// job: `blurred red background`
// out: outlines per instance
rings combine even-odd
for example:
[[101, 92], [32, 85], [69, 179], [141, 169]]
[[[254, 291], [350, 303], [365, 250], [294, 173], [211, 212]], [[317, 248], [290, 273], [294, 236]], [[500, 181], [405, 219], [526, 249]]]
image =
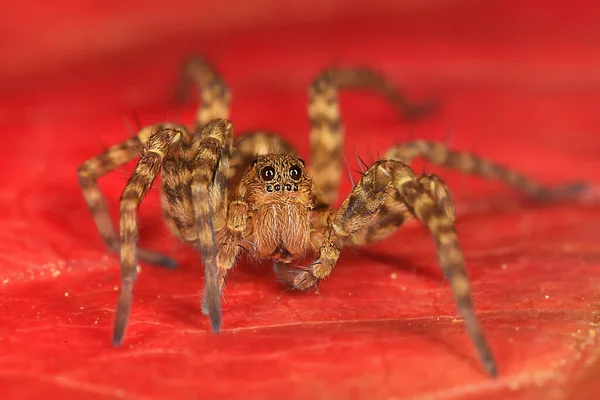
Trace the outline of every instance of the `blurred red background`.
[[[243, 263], [232, 273], [226, 296], [223, 334], [213, 336], [199, 309], [199, 291], [203, 284], [199, 256], [169, 236], [161, 222], [156, 192], [141, 206], [141, 245], [173, 255], [182, 267], [169, 271], [143, 265], [136, 287], [130, 326], [122, 348], [112, 349], [110, 340], [119, 276], [117, 258], [106, 254], [77, 185], [76, 170], [80, 163], [130, 136], [129, 127], [172, 119], [192, 123], [195, 103], [175, 104], [172, 91], [181, 61], [193, 54], [204, 54], [218, 67], [234, 92], [232, 117], [238, 130], [265, 128], [279, 131], [308, 157], [306, 87], [321, 68], [330, 65], [365, 65], [379, 69], [416, 99], [435, 97], [443, 106], [434, 117], [410, 125], [377, 95], [346, 93], [341, 98], [347, 133], [346, 155], [353, 160], [355, 150], [369, 162], [391, 145], [417, 137], [449, 141], [453, 147], [476, 152], [502, 162], [552, 185], [583, 178], [596, 185], [600, 177], [598, 104], [600, 100], [600, 9], [592, 2], [569, 6], [557, 1], [405, 1], [349, 2], [337, 0], [227, 2], [171, 1], [81, 3], [63, 0], [52, 3], [15, 2], [4, 7], [0, 23], [0, 130], [1, 134], [0, 301], [0, 388], [3, 398], [114, 398], [143, 399], [184, 398], [286, 398], [452, 399], [456, 398], [593, 399], [599, 393], [598, 302], [600, 295], [600, 209], [594, 200], [540, 206], [501, 186], [418, 163], [416, 168], [438, 171], [453, 191], [459, 213], [458, 226], [480, 316], [497, 357], [501, 376], [494, 381], [483, 374], [461, 323], [457, 323], [454, 302], [438, 268], [432, 242], [424, 229], [413, 223], [382, 243], [344, 253], [331, 278], [321, 284], [319, 293], [290, 293], [276, 282], [270, 267]], [[101, 183], [116, 216], [118, 198], [132, 165], [109, 174]], [[346, 176], [341, 193], [349, 193], [350, 182]]]

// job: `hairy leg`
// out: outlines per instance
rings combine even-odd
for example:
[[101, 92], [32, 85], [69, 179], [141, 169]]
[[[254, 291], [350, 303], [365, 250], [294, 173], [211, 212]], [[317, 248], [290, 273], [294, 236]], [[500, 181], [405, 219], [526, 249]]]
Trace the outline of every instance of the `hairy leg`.
[[[241, 248], [243, 245], [243, 238], [246, 231], [249, 207], [247, 203], [240, 199], [230, 202], [226, 225], [218, 232], [217, 236], [219, 248], [216, 260], [218, 273], [219, 291], [221, 294], [225, 283], [225, 279], [229, 270], [234, 267]], [[208, 311], [203, 301], [203, 310], [206, 314]]]
[[195, 242], [197, 237], [194, 218], [194, 210], [191, 193], [191, 184], [194, 166], [194, 161], [197, 151], [193, 145], [189, 145], [180, 142], [178, 147], [165, 156], [162, 167], [161, 178], [162, 189], [161, 194], [161, 205], [165, 222], [173, 234], [186, 242]]
[[219, 119], [208, 122], [201, 133], [197, 156], [194, 162], [194, 173], [192, 177], [191, 192], [194, 211], [194, 218], [197, 237], [197, 246], [202, 252], [205, 271], [205, 282], [203, 302], [203, 309], [210, 319], [213, 331], [219, 333], [221, 323], [220, 290], [219, 273], [217, 263], [218, 248], [215, 232], [223, 227], [224, 216], [227, 209], [227, 177], [232, 148], [233, 132], [233, 125], [230, 121]]
[[[177, 125], [167, 124], [145, 127], [135, 136], [117, 145], [111, 147], [101, 154], [83, 163], [78, 169], [79, 181], [85, 198], [99, 232], [108, 250], [112, 253], [119, 253], [120, 241], [110, 217], [106, 201], [98, 185], [97, 180], [111, 171], [139, 156], [145, 144], [154, 133], [164, 129], [175, 129]], [[168, 267], [174, 267], [178, 264], [174, 260], [166, 256], [144, 249], [139, 249], [139, 259], [143, 262]]]
[[580, 195], [587, 189], [587, 184], [576, 182], [552, 188], [546, 187], [531, 179], [507, 167], [470, 153], [453, 151], [441, 142], [418, 140], [393, 147], [387, 152], [384, 158], [398, 160], [410, 165], [414, 158], [421, 156], [432, 163], [457, 170], [462, 172], [474, 174], [489, 179], [495, 179], [524, 192], [539, 200], [553, 200]]
[[[464, 320], [466, 329], [473, 342], [486, 371], [494, 377], [497, 373], [495, 361], [475, 312], [469, 283], [465, 268], [465, 264], [452, 217], [438, 205], [407, 164], [393, 160], [375, 162], [365, 173], [330, 221], [333, 237], [343, 241], [372, 224], [389, 195], [390, 190], [396, 191], [410, 213], [425, 224], [431, 233], [437, 248], [439, 263], [450, 283], [460, 312]], [[310, 272], [315, 282], [327, 276], [312, 268]]]
[[402, 90], [397, 87], [382, 74], [369, 68], [362, 68], [331, 68], [329, 71], [339, 89], [371, 90], [379, 93], [387, 99], [397, 110], [400, 114], [409, 119], [414, 119], [429, 115], [436, 110], [436, 104], [432, 101], [427, 101], [423, 103], [416, 103], [411, 101], [403, 94]]
[[308, 112], [311, 124], [311, 132], [310, 137], [312, 152], [310, 166], [310, 172], [313, 182], [318, 207], [331, 204], [336, 200], [342, 171], [343, 135], [343, 130], [340, 112], [337, 87], [333, 78], [329, 73], [323, 73], [316, 78], [309, 88], [309, 101]]
[[169, 155], [165, 158], [163, 166], [163, 178], [161, 200], [163, 215], [167, 225], [173, 234], [186, 241], [195, 241], [196, 235], [193, 207], [191, 196], [191, 183], [196, 155], [198, 150], [197, 138], [204, 126], [214, 119], [228, 118], [230, 111], [231, 94], [223, 79], [219, 76], [216, 70], [203, 59], [199, 57], [194, 57], [185, 62], [176, 90], [178, 98], [183, 98], [190, 84], [194, 84], [198, 90], [201, 102], [197, 112], [194, 135], [185, 135], [183, 143], [178, 152]]
[[121, 197], [120, 206], [120, 231], [121, 241], [120, 252], [122, 281], [117, 308], [113, 339], [113, 345], [119, 345], [123, 338], [131, 307], [133, 286], [136, 278], [138, 255], [137, 243], [138, 237], [137, 211], [140, 204], [155, 178], [159, 174], [163, 159], [168, 152], [171, 146], [182, 138], [182, 131], [177, 128], [163, 128], [150, 136], [143, 149], [141, 158], [126, 186]]
[[178, 98], [183, 98], [186, 91], [190, 84], [194, 84], [198, 89], [201, 100], [201, 106], [198, 108], [195, 131], [200, 132], [205, 125], [210, 121], [214, 119], [225, 119], [229, 117], [231, 97], [229, 89], [222, 78], [218, 74], [216, 70], [211, 66], [201, 57], [193, 57], [185, 63], [179, 82], [176, 87], [176, 93]]
[[[359, 246], [378, 241], [387, 237], [396, 231], [405, 222], [414, 217], [408, 208], [399, 192], [393, 190], [388, 196], [375, 217], [371, 224], [347, 238], [344, 244]], [[431, 174], [424, 174], [418, 177], [418, 181], [425, 191], [433, 198], [436, 203], [453, 222], [455, 219], [455, 210], [453, 200], [447, 187], [439, 176]]]
[[277, 277], [282, 281], [295, 289], [302, 290], [307, 290], [317, 285], [319, 281], [326, 278], [331, 272], [339, 259], [340, 249], [321, 232], [314, 230], [311, 233], [311, 246], [316, 253], [316, 259], [309, 266], [297, 268], [285, 263], [278, 262], [274, 263], [274, 270]]
[[475, 311], [469, 282], [465, 268], [465, 263], [459, 243], [453, 220], [441, 209], [421, 185], [408, 167], [400, 163], [392, 163], [381, 166], [386, 173], [392, 176], [392, 185], [402, 195], [407, 206], [415, 216], [427, 226], [433, 237], [437, 248], [439, 262], [441, 267], [450, 283], [459, 311], [463, 318], [467, 332], [474, 344], [483, 365], [488, 374], [492, 376], [497, 376], [497, 368], [495, 360]]
[[427, 114], [433, 110], [432, 104], [412, 104], [388, 81], [381, 75], [372, 70], [364, 68], [350, 68], [342, 69], [330, 68], [319, 74], [309, 87], [309, 98], [308, 113], [311, 124], [311, 133], [310, 137], [312, 150], [311, 159], [311, 174], [314, 183], [317, 199], [317, 207], [331, 204], [336, 200], [342, 171], [343, 129], [338, 96], [338, 89], [366, 89], [378, 92], [388, 99], [401, 113], [411, 118], [422, 116]]

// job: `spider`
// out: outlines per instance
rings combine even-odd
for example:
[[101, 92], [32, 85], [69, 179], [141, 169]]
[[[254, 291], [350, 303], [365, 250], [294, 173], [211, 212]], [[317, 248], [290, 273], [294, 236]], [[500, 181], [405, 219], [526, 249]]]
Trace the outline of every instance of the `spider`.
[[[272, 260], [276, 275], [293, 288], [303, 290], [311, 288], [330, 275], [343, 247], [365, 245], [388, 237], [407, 220], [414, 217], [422, 222], [433, 236], [440, 266], [448, 279], [465, 326], [485, 371], [492, 376], [497, 376], [496, 362], [475, 311], [463, 256], [454, 224], [455, 213], [450, 191], [438, 175], [415, 173], [409, 165], [414, 158], [421, 156], [435, 164], [502, 181], [541, 200], [561, 198], [581, 191], [583, 184], [572, 184], [554, 188], [547, 188], [512, 170], [470, 153], [452, 151], [442, 143], [420, 140], [394, 146], [382, 157], [364, 170], [360, 179], [338, 209], [331, 206], [336, 199], [342, 168], [343, 130], [338, 99], [338, 88], [370, 88], [380, 92], [409, 117], [419, 117], [431, 110], [430, 104], [411, 104], [381, 75], [367, 68], [325, 69], [310, 84], [308, 112], [311, 124], [311, 167], [298, 157], [289, 144], [275, 134], [267, 132], [248, 132], [234, 144], [233, 123], [228, 120], [231, 96], [228, 87], [213, 67], [201, 58], [193, 58], [186, 62], [179, 89], [195, 83], [201, 99], [193, 131], [173, 122], [145, 127], [135, 136], [84, 162], [78, 170], [79, 182], [100, 234], [110, 252], [119, 253], [122, 276], [112, 342], [116, 347], [122, 342], [130, 312], [138, 261], [169, 267], [176, 266], [175, 260], [138, 246], [137, 209], [157, 176], [162, 175], [161, 203], [164, 217], [171, 232], [181, 240], [194, 246], [202, 253], [205, 276], [202, 311], [209, 317], [213, 332], [219, 332], [221, 325], [221, 297], [227, 273], [235, 264], [242, 248], [256, 260]], [[97, 184], [98, 178], [142, 154], [120, 197], [120, 236], [114, 230], [105, 200]], [[305, 267], [294, 267], [291, 262], [313, 254], [315, 261]]]

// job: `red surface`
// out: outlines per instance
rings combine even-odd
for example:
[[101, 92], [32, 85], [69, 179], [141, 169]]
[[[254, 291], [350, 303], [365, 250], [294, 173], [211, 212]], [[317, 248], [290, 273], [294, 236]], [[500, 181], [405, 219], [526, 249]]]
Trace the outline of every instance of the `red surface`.
[[[483, 374], [456, 313], [452, 296], [439, 271], [430, 237], [414, 223], [384, 242], [364, 249], [345, 251], [332, 277], [320, 285], [320, 294], [287, 292], [275, 280], [270, 268], [243, 263], [232, 273], [223, 312], [224, 333], [213, 336], [198, 306], [202, 280], [199, 256], [170, 237], [161, 222], [156, 193], [152, 194], [141, 208], [141, 244], [172, 255], [182, 264], [179, 270], [169, 271], [142, 265], [127, 336], [121, 349], [111, 348], [110, 339], [119, 278], [117, 258], [106, 254], [78, 188], [75, 171], [79, 163], [129, 136], [124, 120], [137, 113], [143, 125], [171, 118], [191, 122], [195, 106], [173, 104], [170, 90], [180, 61], [191, 53], [204, 53], [217, 64], [234, 90], [233, 118], [239, 130], [261, 127], [279, 130], [307, 157], [308, 150], [305, 88], [320, 67], [330, 64], [366, 64], [380, 69], [418, 98], [434, 94], [443, 102], [442, 111], [430, 120], [408, 126], [377, 96], [345, 94], [342, 100], [347, 129], [346, 155], [352, 160], [354, 150], [369, 161], [394, 142], [416, 138], [449, 139], [454, 147], [479, 152], [552, 184], [582, 178], [596, 184], [600, 181], [600, 121], [597, 110], [600, 99], [600, 32], [597, 6], [562, 7], [557, 4], [457, 1], [347, 6], [347, 2], [294, 2], [284, 5], [264, 0], [252, 7], [170, 2], [170, 8], [139, 2], [94, 8], [65, 0], [39, 7], [20, 2], [2, 14], [3, 61], [0, 65], [0, 129], [2, 133], [0, 233], [0, 387], [3, 399], [45, 398], [230, 398], [507, 399], [590, 399], [599, 394], [598, 336], [600, 287], [600, 207], [593, 201], [539, 206], [499, 185], [443, 171], [460, 210], [458, 224], [479, 313], [499, 362], [500, 377], [493, 381]], [[116, 212], [118, 198], [132, 165], [103, 178], [102, 185]]]

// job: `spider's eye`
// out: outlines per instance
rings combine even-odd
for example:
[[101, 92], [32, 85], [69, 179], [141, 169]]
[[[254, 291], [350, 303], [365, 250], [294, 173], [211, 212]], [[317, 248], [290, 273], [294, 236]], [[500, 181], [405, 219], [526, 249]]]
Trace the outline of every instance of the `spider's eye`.
[[300, 179], [302, 175], [302, 171], [300, 167], [296, 166], [292, 166], [289, 171], [290, 177], [294, 180], [298, 180]]
[[267, 166], [263, 168], [260, 173], [261, 177], [264, 181], [269, 181], [273, 179], [275, 174], [275, 172], [274, 168], [270, 166]]

